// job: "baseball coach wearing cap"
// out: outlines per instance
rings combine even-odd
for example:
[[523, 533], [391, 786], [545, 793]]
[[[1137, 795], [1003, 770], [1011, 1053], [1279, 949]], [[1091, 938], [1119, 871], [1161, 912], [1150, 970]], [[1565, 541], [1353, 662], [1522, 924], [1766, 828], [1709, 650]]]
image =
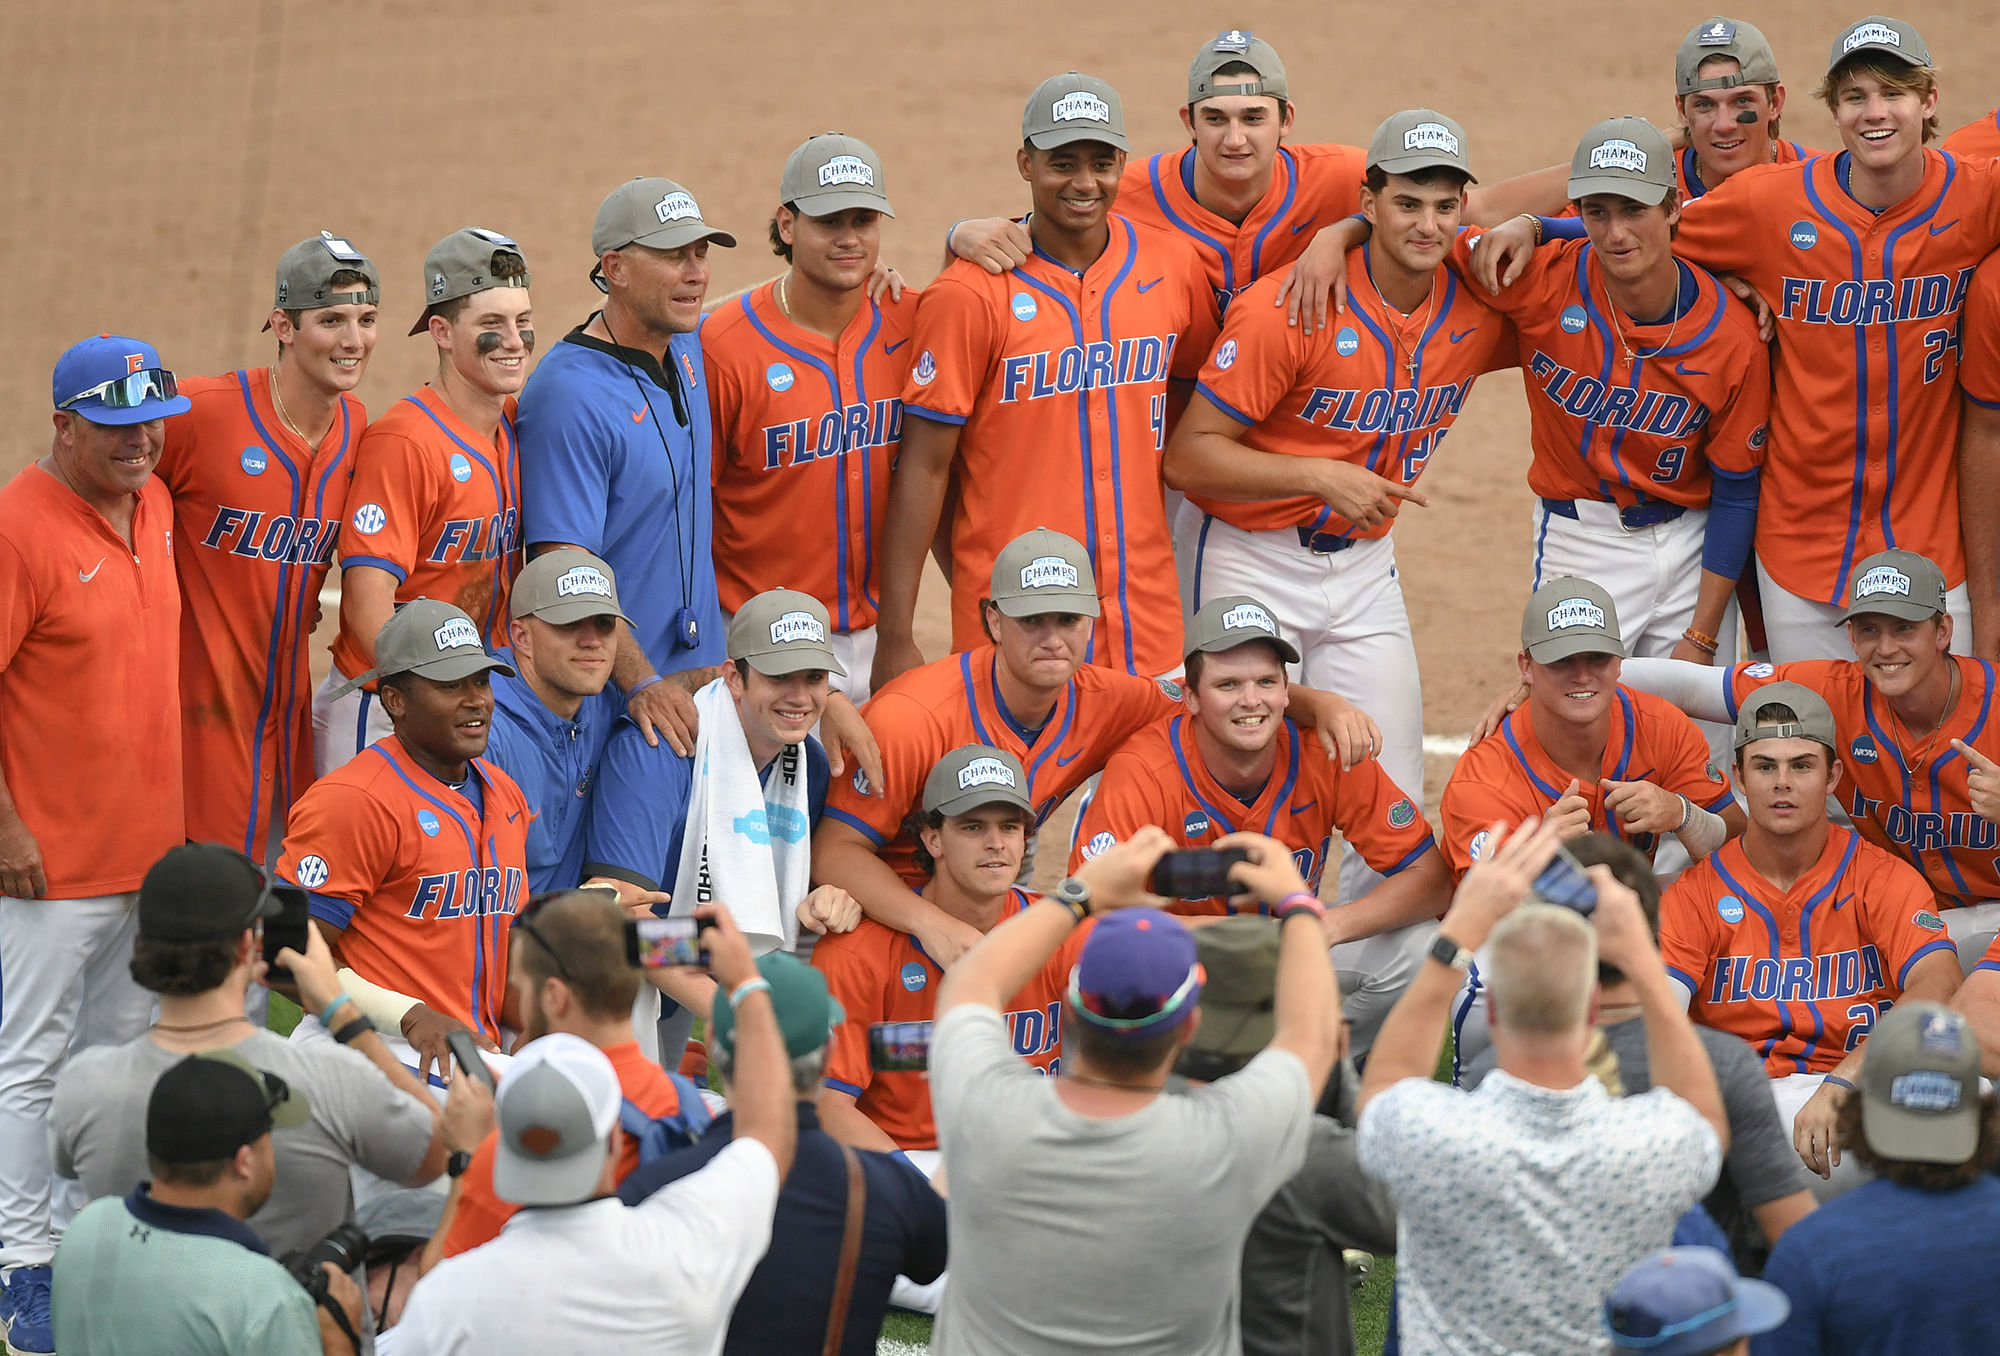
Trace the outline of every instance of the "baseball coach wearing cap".
[[666, 178], [635, 178], [611, 191], [598, 209], [592, 232], [592, 280], [606, 295], [605, 306], [546, 352], [521, 396], [519, 414], [525, 543], [531, 554], [562, 546], [579, 547], [608, 561], [620, 579], [632, 621], [621, 625], [614, 680], [631, 698], [631, 714], [651, 740], [658, 726], [683, 754], [692, 750], [688, 691], [660, 684], [659, 675], [712, 670], [725, 655], [712, 552], [710, 408], [697, 329], [709, 280], [709, 245], [735, 247], [735, 237], [707, 223], [692, 193]]
[[173, 565], [171, 499], [152, 473], [160, 454], [164, 420], [189, 408], [154, 348], [138, 339], [100, 335], [73, 345], [54, 366], [51, 450], [0, 488], [0, 596], [6, 621], [0, 627], [0, 966], [9, 978], [0, 1026], [0, 1278], [45, 1284], [51, 1251], [46, 1107], [66, 1049], [125, 1040], [144, 1030], [150, 1001], [125, 972], [135, 932], [135, 894], [149, 866], [185, 836], [178, 674], [180, 597]]
[[[951, 1279], [936, 1334], [942, 1352], [1060, 1353], [1123, 1346], [1216, 1356], [1241, 1349], [1236, 1317], [1242, 1246], [1255, 1215], [1303, 1162], [1313, 1107], [1339, 1052], [1338, 987], [1324, 944], [1321, 904], [1308, 893], [1282, 844], [1250, 833], [1223, 840], [1249, 854], [1230, 873], [1280, 918], [1282, 931], [1271, 1044], [1241, 1071], [1181, 1097], [1160, 1096], [1177, 1056], [1197, 1030], [1203, 973], [1188, 930], [1145, 891], [1149, 874], [1172, 840], [1154, 827], [1090, 860], [1053, 892], [998, 926], [946, 973], [930, 1054], [931, 1095], [950, 1192]], [[1018, 1059], [1002, 1012], [1005, 1001], [1050, 960], [1079, 922], [1100, 915], [1071, 974], [1063, 1010], [1065, 1046], [1060, 1076], [1047, 1077]]]
[[2000, 1270], [1992, 1249], [1966, 1245], [1993, 1237], [2000, 1228], [2000, 1182], [1993, 1173], [2000, 1156], [2000, 1107], [1981, 1083], [1982, 1043], [1967, 1018], [1937, 1003], [1906, 1000], [1882, 1016], [1867, 1044], [1858, 1087], [1839, 1113], [1839, 1138], [1874, 1178], [1793, 1226], [1775, 1248], [1763, 1276], [1790, 1298], [1791, 1315], [1757, 1350], [1779, 1356], [1858, 1356], [1862, 1353], [1919, 1352], [1969, 1356], [1993, 1349], [1992, 1298]]
[[421, 597], [447, 601], [472, 616], [489, 645], [506, 643], [508, 590], [519, 565], [521, 501], [514, 410], [534, 347], [527, 264], [517, 243], [501, 233], [468, 226], [445, 237], [428, 252], [422, 277], [425, 306], [409, 334], [426, 333], [438, 352], [435, 377], [371, 424], [356, 451], [348, 497], [352, 511], [342, 531], [340, 629], [333, 646], [333, 666], [314, 699], [317, 772], [321, 777], [388, 732], [388, 720], [369, 689], [355, 689], [345, 681], [371, 665], [374, 638], [397, 605]]
[[[395, 1052], [424, 1075], [432, 1064], [447, 1068], [449, 1031], [466, 1027], [488, 1048], [498, 1048], [510, 1001], [506, 984], [507, 923], [527, 898], [526, 853], [530, 809], [513, 778], [485, 759], [494, 706], [489, 677], [514, 671], [487, 653], [472, 618], [448, 603], [418, 598], [397, 610], [375, 639], [375, 666], [349, 680], [350, 687], [374, 680], [395, 731], [311, 787], [294, 810], [277, 874], [309, 891], [312, 914], [342, 965], [341, 983]], [[310, 1013], [294, 1036], [316, 1037], [324, 1028]]]
[[319, 1313], [306, 1289], [268, 1255], [264, 1241], [244, 1223], [272, 1196], [276, 1174], [272, 1131], [302, 1126], [314, 1113], [303, 1093], [230, 1051], [187, 1056], [159, 1077], [145, 1112], [145, 1144], [152, 1177], [122, 1198], [104, 1197], [84, 1209], [67, 1230], [55, 1263], [55, 1344], [39, 1348], [8, 1342], [13, 1349], [102, 1353], [106, 1356], [193, 1356], [204, 1354], [307, 1356], [358, 1351], [363, 1301], [355, 1282], [331, 1263], [325, 1264], [327, 1310]]

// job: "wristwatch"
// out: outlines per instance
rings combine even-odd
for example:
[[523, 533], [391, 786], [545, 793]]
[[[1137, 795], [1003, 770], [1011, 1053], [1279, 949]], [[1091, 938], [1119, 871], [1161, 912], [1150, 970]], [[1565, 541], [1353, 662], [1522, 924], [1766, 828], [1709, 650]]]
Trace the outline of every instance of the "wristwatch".
[[463, 1175], [470, 1167], [474, 1155], [469, 1151], [457, 1150], [450, 1153], [447, 1160], [446, 1171], [448, 1177], [455, 1179]]
[[1441, 934], [1434, 938], [1428, 952], [1430, 958], [1449, 968], [1460, 970], [1468, 969], [1473, 959], [1473, 953], [1449, 938]]
[[1090, 914], [1090, 890], [1084, 882], [1075, 876], [1067, 876], [1051, 891], [1051, 898], [1071, 911], [1077, 923], [1084, 921]]

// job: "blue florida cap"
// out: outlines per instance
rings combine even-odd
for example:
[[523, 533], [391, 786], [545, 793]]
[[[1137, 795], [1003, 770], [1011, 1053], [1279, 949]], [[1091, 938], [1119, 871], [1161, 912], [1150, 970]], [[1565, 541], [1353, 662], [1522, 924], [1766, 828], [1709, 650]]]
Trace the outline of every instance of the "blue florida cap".
[[1178, 918], [1150, 906], [1120, 909], [1097, 920], [1070, 977], [1068, 1000], [1078, 1018], [1118, 1034], [1143, 1037], [1180, 1024], [1197, 1007], [1205, 977], [1191, 934]]
[[1604, 1303], [1604, 1321], [1615, 1351], [1643, 1351], [1655, 1356], [1692, 1356], [1713, 1351], [1743, 1336], [1767, 1332], [1781, 1325], [1790, 1313], [1789, 1300], [1781, 1290], [1767, 1282], [1741, 1278], [1724, 1255], [1713, 1248], [1684, 1246], [1661, 1250], [1638, 1263], [1623, 1276]]
[[120, 426], [142, 423], [186, 412], [192, 403], [179, 394], [174, 374], [164, 368], [154, 347], [137, 339], [112, 335], [97, 335], [75, 344], [58, 359], [53, 372], [52, 393], [55, 409], [70, 411], [97, 425]]

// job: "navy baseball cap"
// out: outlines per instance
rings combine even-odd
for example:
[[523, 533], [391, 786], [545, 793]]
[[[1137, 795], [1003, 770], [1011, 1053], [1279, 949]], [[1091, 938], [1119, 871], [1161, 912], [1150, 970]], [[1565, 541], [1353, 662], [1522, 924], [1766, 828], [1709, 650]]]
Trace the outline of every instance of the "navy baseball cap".
[[1153, 907], [1119, 909], [1098, 920], [1069, 979], [1068, 1002], [1081, 1019], [1104, 1029], [1131, 1036], [1147, 1036], [1182, 1022], [1197, 1007], [1205, 978], [1191, 934], [1178, 918]]
[[1783, 1323], [1790, 1313], [1789, 1299], [1774, 1284], [1739, 1277], [1723, 1253], [1708, 1247], [1682, 1246], [1661, 1250], [1638, 1263], [1622, 1277], [1605, 1301], [1604, 1321], [1615, 1350], [1646, 1351], [1652, 1356], [1702, 1356], [1746, 1336], [1770, 1331]]
[[192, 403], [179, 394], [175, 374], [164, 368], [157, 352], [151, 345], [129, 337], [101, 334], [72, 345], [57, 361], [51, 382], [54, 408], [71, 412], [99, 425], [122, 426], [143, 423], [186, 412]]

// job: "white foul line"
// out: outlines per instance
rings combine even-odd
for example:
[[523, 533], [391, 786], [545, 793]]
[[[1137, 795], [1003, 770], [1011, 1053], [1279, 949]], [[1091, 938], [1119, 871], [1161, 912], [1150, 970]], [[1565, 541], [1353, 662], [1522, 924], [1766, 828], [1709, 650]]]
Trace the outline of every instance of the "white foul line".
[[1424, 755], [1451, 758], [1455, 759], [1464, 753], [1469, 746], [1469, 741], [1463, 736], [1427, 735], [1423, 737], [1422, 746]]

